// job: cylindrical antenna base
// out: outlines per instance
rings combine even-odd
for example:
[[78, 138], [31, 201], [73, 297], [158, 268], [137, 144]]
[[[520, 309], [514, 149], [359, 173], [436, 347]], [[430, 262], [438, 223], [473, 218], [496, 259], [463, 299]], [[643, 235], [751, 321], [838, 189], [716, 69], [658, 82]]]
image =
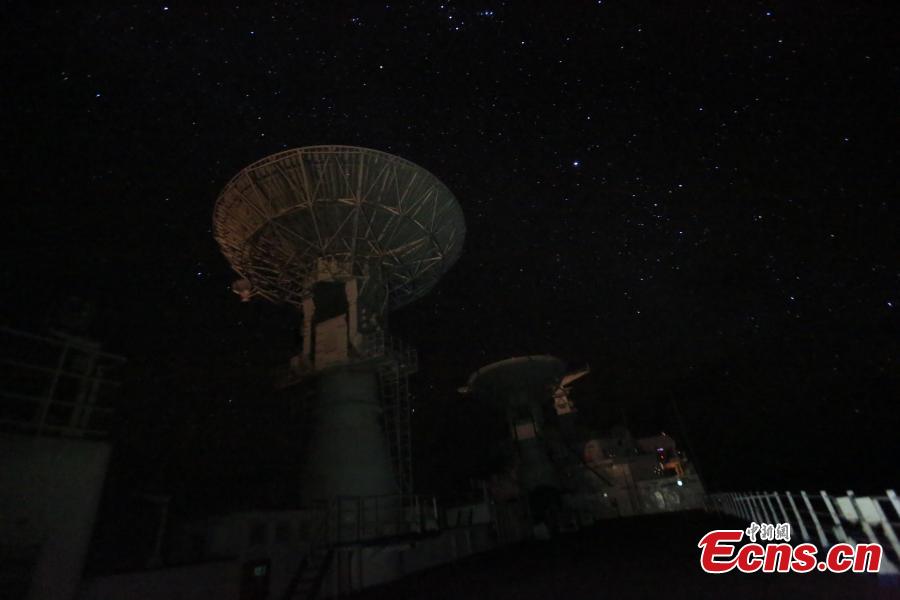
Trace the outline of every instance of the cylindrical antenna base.
[[381, 414], [377, 375], [376, 371], [347, 368], [336, 368], [323, 371], [319, 376], [314, 417], [316, 422], [307, 455], [301, 483], [301, 499], [308, 504], [321, 500], [331, 500], [338, 497], [366, 497], [398, 494], [399, 490], [393, 471], [389, 452], [379, 418]]

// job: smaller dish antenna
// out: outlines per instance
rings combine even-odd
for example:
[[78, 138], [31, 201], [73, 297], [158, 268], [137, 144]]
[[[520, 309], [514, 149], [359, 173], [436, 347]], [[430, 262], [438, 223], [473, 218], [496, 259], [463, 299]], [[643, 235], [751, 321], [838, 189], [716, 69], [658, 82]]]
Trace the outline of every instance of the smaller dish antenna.
[[239, 296], [242, 302], [249, 302], [254, 294], [253, 286], [249, 280], [245, 278], [241, 278], [232, 283], [232, 291]]

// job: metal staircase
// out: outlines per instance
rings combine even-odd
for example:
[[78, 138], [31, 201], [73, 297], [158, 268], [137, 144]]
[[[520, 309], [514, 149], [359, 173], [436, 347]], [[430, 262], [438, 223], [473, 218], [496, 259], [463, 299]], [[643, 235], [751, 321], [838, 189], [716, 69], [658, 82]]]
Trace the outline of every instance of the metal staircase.
[[313, 600], [319, 596], [325, 576], [328, 572], [333, 560], [334, 550], [329, 538], [329, 522], [333, 509], [326, 503], [315, 533], [311, 540], [309, 549], [300, 562], [285, 591], [281, 596], [282, 600]]
[[334, 549], [327, 547], [318, 547], [311, 549], [303, 559], [283, 596], [283, 600], [314, 600], [320, 593], [325, 577], [328, 572], [334, 557]]

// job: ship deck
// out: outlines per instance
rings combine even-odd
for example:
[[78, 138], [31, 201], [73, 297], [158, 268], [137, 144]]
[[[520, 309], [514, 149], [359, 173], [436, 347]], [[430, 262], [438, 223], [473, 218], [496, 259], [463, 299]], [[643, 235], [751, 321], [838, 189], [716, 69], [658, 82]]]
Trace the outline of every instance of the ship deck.
[[544, 600], [650, 598], [754, 598], [878, 599], [900, 598], [899, 579], [867, 574], [832, 574], [826, 573], [794, 574], [732, 573], [721, 575], [708, 575], [700, 569], [698, 540], [711, 529], [740, 529], [743, 522], [727, 517], [691, 511], [613, 520], [544, 542], [533, 541], [502, 547], [365, 591], [353, 597], [366, 600], [385, 599], [457, 599], [490, 598], [494, 600]]

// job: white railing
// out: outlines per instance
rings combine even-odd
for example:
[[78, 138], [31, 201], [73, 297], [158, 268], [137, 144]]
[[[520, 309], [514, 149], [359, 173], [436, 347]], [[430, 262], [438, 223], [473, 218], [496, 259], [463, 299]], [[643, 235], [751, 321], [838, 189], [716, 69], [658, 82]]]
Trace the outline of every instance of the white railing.
[[792, 535], [798, 534], [803, 541], [816, 544], [821, 550], [839, 543], [876, 543], [881, 545], [884, 552], [880, 574], [897, 574], [900, 563], [900, 544], [897, 533], [900, 528], [900, 499], [893, 489], [887, 489], [884, 495], [857, 496], [850, 490], [843, 496], [834, 496], [823, 490], [817, 493], [765, 492], [721, 493], [706, 495], [706, 510], [735, 516], [748, 522], [765, 523], [790, 523]]
[[43, 435], [48, 434], [81, 437], [102, 437], [107, 433], [112, 412], [111, 398], [119, 383], [107, 375], [125, 362], [125, 358], [100, 351], [99, 345], [83, 338], [59, 333], [52, 336], [39, 335], [0, 326], [0, 428]]
[[326, 521], [323, 542], [328, 545], [364, 543], [387, 538], [414, 536], [437, 531], [440, 525], [437, 502], [434, 497], [405, 494], [394, 495], [355, 497], [336, 497], [325, 503], [319, 503], [317, 507], [322, 518]]

